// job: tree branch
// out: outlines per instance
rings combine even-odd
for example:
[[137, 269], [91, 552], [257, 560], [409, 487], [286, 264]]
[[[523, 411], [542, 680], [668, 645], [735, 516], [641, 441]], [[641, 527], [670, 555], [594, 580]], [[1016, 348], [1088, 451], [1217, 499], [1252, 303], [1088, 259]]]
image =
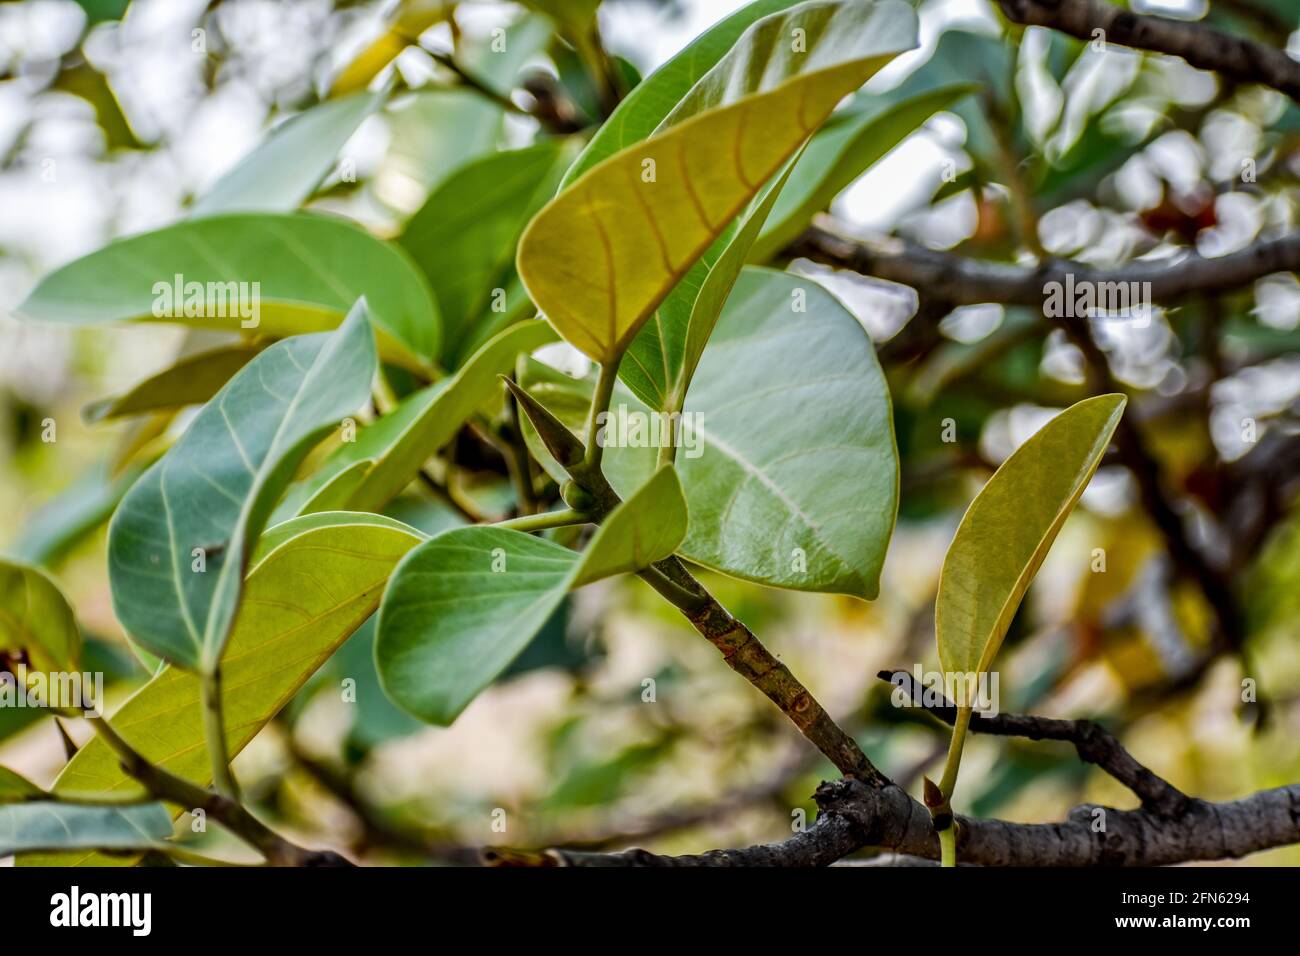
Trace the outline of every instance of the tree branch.
[[1105, 42], [1179, 57], [1194, 67], [1213, 71], [1241, 82], [1265, 84], [1279, 90], [1296, 100], [1300, 100], [1300, 63], [1281, 51], [1213, 28], [1204, 24], [1132, 12], [1099, 0], [999, 0], [1003, 13], [1014, 22], [1051, 28], [1083, 40], [1092, 40], [1099, 29]]
[[[1062, 823], [1026, 824], [958, 817], [957, 854], [962, 863], [998, 866], [1152, 866], [1240, 857], [1266, 849], [1300, 842], [1300, 784], [1265, 790], [1236, 801], [1214, 803], [1188, 797], [1136, 761], [1115, 738], [1094, 723], [1027, 716], [1003, 715], [973, 719], [972, 732], [1073, 742], [1081, 758], [1102, 768], [1138, 794], [1144, 806], [1130, 811], [1084, 804], [1073, 809]], [[821, 813], [811, 828], [779, 843], [683, 856], [666, 856], [639, 849], [602, 853], [556, 849], [526, 853], [497, 849], [485, 851], [483, 860], [491, 866], [699, 867], [760, 866], [794, 867], [827, 866], [862, 848], [875, 847], [909, 859], [937, 860], [940, 846], [928, 809], [894, 784], [876, 788], [848, 778], [820, 785], [815, 795]], [[925, 708], [942, 719], [952, 719], [954, 707]]]
[[1275, 273], [1300, 271], [1300, 233], [1259, 241], [1237, 252], [1209, 259], [1193, 253], [1173, 261], [1135, 261], [1106, 270], [1062, 259], [1048, 259], [1033, 267], [986, 261], [934, 250], [914, 242], [894, 238], [874, 242], [848, 238], [820, 225], [812, 225], [785, 253], [917, 288], [929, 296], [957, 305], [991, 302], [1042, 308], [1047, 297], [1045, 286], [1053, 281], [1064, 284], [1069, 273], [1076, 283], [1150, 282], [1151, 298], [1157, 302], [1171, 302], [1198, 295], [1228, 291]]

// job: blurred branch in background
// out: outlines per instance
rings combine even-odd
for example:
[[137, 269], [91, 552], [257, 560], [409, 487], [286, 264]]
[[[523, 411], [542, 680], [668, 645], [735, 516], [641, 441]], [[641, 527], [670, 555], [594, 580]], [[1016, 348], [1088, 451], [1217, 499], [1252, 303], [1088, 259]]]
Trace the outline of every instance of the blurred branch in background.
[[1300, 101], [1300, 63], [1281, 51], [1195, 23], [1154, 15], [1135, 13], [1102, 0], [998, 0], [1007, 17], [1017, 23], [1049, 27], [1085, 41], [1102, 41], [1179, 57], [1198, 68], [1218, 72], [1237, 81], [1265, 83]]

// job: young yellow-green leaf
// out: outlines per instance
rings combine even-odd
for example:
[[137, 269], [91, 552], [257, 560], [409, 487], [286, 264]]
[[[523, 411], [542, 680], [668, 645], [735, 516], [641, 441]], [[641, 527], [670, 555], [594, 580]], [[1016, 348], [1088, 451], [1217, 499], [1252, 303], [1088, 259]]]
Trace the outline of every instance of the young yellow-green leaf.
[[190, 220], [149, 233], [120, 239], [47, 275], [16, 311], [28, 318], [56, 323], [97, 324], [138, 320], [175, 322], [195, 327], [279, 337], [334, 329], [358, 298], [365, 297], [384, 358], [421, 371], [439, 355], [440, 326], [435, 303], [426, 281], [403, 251], [342, 218], [302, 214], [237, 214]]
[[565, 189], [594, 165], [620, 151], [650, 136], [695, 83], [730, 49], [749, 26], [759, 19], [793, 6], [797, 0], [755, 0], [711, 27], [635, 87], [600, 127], [564, 176], [560, 189]]
[[[735, 286], [704, 354], [686, 405], [676, 463], [691, 515], [689, 532], [679, 551], [688, 560], [739, 578], [774, 587], [874, 598], [898, 505], [898, 462], [888, 390], [872, 343], [856, 319], [828, 292], [808, 278], [747, 266]], [[613, 395], [603, 463], [613, 485], [620, 494], [638, 486], [655, 466], [659, 449], [650, 445], [648, 409], [621, 387]], [[529, 364], [520, 382], [576, 431], [581, 427], [591, 386]], [[556, 467], [525, 424], [530, 449], [549, 471]]]
[[[223, 693], [229, 752], [235, 755], [272, 719], [340, 645], [374, 612], [391, 571], [402, 557], [425, 537], [418, 531], [392, 519], [370, 514], [324, 513], [295, 519], [268, 530], [259, 545], [258, 555], [245, 584], [244, 597], [223, 661]], [[199, 677], [169, 665], [127, 700], [111, 718], [114, 728], [147, 759], [203, 787], [211, 781], [211, 765], [206, 751]], [[119, 760], [100, 738], [93, 737], [78, 751], [54, 783], [54, 791], [67, 797], [138, 793], [138, 785], [122, 771]], [[109, 862], [102, 858], [34, 858], [21, 860], [26, 864]]]
[[619, 356], [663, 298], [843, 98], [895, 55], [916, 45], [916, 14], [902, 0], [815, 0], [756, 22], [718, 64], [702, 78], [664, 122], [668, 128], [594, 166], [536, 215], [521, 240], [517, 268], [534, 302], [569, 342], [604, 364]]
[[958, 528], [943, 564], [936, 604], [936, 633], [941, 666], [945, 673], [975, 675], [989, 668], [1025, 593], [1064, 522], [1082, 494], [1106, 450], [1127, 402], [1123, 395], [1108, 394], [1080, 401], [1051, 420], [1004, 462], [973, 501]]
[[0, 557], [0, 652], [25, 653], [30, 670], [44, 673], [76, 670], [79, 665], [82, 640], [73, 612], [58, 587], [39, 569]]
[[342, 418], [367, 401], [376, 366], [374, 338], [361, 301], [336, 332], [297, 337], [273, 345], [246, 366], [198, 414], [183, 436], [136, 484], [124, 498], [109, 528], [109, 567], [115, 613], [130, 635], [152, 653], [189, 668], [213, 668], [220, 656], [235, 616], [247, 561], [277, 501], [308, 451]]
[[164, 806], [158, 803], [122, 806], [75, 805], [49, 801], [0, 805], [0, 856], [29, 851], [92, 848], [119, 850], [144, 850], [156, 847], [172, 835], [172, 821]]
[[693, 376], [713, 330], [766, 219], [783, 190], [794, 164], [792, 160], [691, 268], [686, 277], [676, 285], [633, 340], [619, 368], [620, 377], [649, 407], [673, 413], [681, 411]]
[[399, 241], [428, 278], [436, 295], [444, 326], [443, 365], [458, 368], [477, 321], [492, 309], [497, 290], [504, 291], [513, 268], [515, 246], [524, 226], [555, 188], [563, 160], [572, 153], [561, 140], [550, 140], [519, 150], [493, 153], [464, 165], [445, 178], [407, 224]]
[[385, 692], [398, 707], [432, 724], [447, 725], [522, 652], [571, 589], [605, 576], [635, 570], [668, 556], [679, 544], [687, 526], [685, 504], [673, 469], [663, 469], [612, 513], [581, 555], [553, 542], [514, 530], [481, 526], [454, 529], [435, 536], [408, 555], [393, 574], [380, 609], [376, 647], [378, 670]]
[[91, 423], [206, 402], [240, 370], [261, 351], [261, 345], [236, 344], [183, 357], [170, 367], [138, 384], [122, 395], [97, 401], [82, 409], [82, 418]]
[[0, 766], [0, 805], [34, 801], [44, 798], [46, 794], [41, 789], [10, 769]]
[[259, 145], [227, 172], [193, 204], [190, 215], [197, 217], [236, 212], [287, 212], [297, 208], [313, 193], [332, 168], [339, 153], [364, 121], [383, 105], [390, 91], [386, 88], [371, 92], [364, 92], [319, 104], [275, 127]]
[[359, 432], [355, 441], [343, 444], [326, 460], [321, 469], [289, 494], [281, 516], [290, 517], [309, 498], [358, 461], [371, 458], [374, 463], [360, 479], [346, 502], [349, 510], [378, 511], [410, 484], [426, 461], [444, 446], [472, 414], [501, 389], [497, 376], [512, 369], [519, 354], [531, 351], [556, 340], [555, 332], [542, 320], [532, 320], [510, 327], [492, 338], [454, 375], [407, 397], [397, 408]]

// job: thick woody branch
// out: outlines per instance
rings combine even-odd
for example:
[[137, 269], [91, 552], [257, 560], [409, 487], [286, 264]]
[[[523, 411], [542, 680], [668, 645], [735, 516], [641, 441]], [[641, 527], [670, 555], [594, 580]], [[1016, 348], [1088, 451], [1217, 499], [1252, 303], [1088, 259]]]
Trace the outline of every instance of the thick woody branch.
[[822, 225], [813, 225], [788, 249], [786, 254], [917, 288], [930, 297], [957, 305], [991, 302], [1042, 308], [1048, 296], [1047, 285], [1054, 282], [1064, 285], [1069, 275], [1075, 283], [1150, 283], [1150, 295], [1154, 302], [1168, 303], [1202, 294], [1228, 292], [1275, 273], [1300, 271], [1300, 234], [1265, 240], [1224, 256], [1209, 259], [1192, 253], [1174, 261], [1135, 261], [1105, 270], [1068, 260], [1046, 259], [1035, 267], [987, 261], [934, 250], [914, 242], [898, 239], [871, 241], [850, 239]]
[[[1140, 765], [1108, 734], [1092, 723], [1006, 715], [971, 723], [972, 731], [1074, 742], [1082, 758], [1107, 770], [1144, 798], [1144, 806], [1130, 811], [1084, 804], [1073, 809], [1062, 823], [1031, 824], [957, 817], [957, 854], [963, 864], [998, 866], [1154, 866], [1242, 857], [1255, 852], [1300, 842], [1300, 784], [1265, 790], [1240, 800], [1218, 803], [1187, 797]], [[929, 811], [897, 786], [871, 787], [854, 778], [823, 783], [814, 796], [821, 811], [813, 826], [783, 842], [683, 856], [668, 856], [637, 849], [605, 854], [559, 849], [523, 853], [497, 849], [485, 851], [484, 862], [497, 866], [712, 867], [747, 866], [804, 867], [829, 865], [854, 852], [868, 847], [888, 851], [890, 860], [935, 860], [940, 854]]]
[[[1154, 866], [1242, 857], [1259, 851], [1300, 842], [1300, 783], [1259, 792], [1241, 800], [1219, 803], [1191, 799], [1182, 813], [1172, 819], [1143, 809], [1127, 811], [1087, 805], [1074, 808], [1063, 823], [1029, 824], [958, 817], [958, 857], [963, 863], [991, 866]], [[783, 842], [733, 850], [715, 850], [696, 855], [668, 856], [635, 849], [614, 853], [595, 853], [557, 849], [526, 853], [497, 850], [485, 851], [485, 863], [496, 866], [707, 867], [754, 866], [785, 867], [826, 866], [862, 848], [876, 847], [911, 858], [938, 859], [939, 845], [927, 809], [896, 786], [874, 789], [851, 778], [823, 784], [815, 796], [822, 813], [811, 827]]]
[[1083, 40], [1093, 40], [1099, 31], [1104, 42], [1178, 57], [1195, 67], [1216, 72], [1241, 82], [1263, 84], [1279, 90], [1300, 101], [1300, 63], [1282, 51], [1215, 29], [1204, 24], [1133, 12], [1099, 0], [1000, 0], [1001, 9], [1008, 18], [1020, 24], [1048, 27]]

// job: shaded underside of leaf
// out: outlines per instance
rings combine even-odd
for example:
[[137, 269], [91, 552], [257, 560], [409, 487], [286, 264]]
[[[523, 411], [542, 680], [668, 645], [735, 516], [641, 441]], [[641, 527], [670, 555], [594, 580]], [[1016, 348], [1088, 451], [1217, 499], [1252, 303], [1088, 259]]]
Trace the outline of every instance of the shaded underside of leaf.
[[456, 374], [408, 397], [392, 412], [361, 431], [355, 442], [345, 444], [330, 458], [320, 477], [314, 477], [308, 484], [318, 489], [324, 475], [331, 479], [341, 470], [366, 457], [375, 460], [348, 498], [348, 509], [377, 511], [398, 495], [416, 476], [423, 464], [453, 438], [467, 420], [501, 389], [497, 376], [512, 369], [517, 356], [557, 340], [554, 330], [542, 320], [529, 320], [500, 332], [481, 347]]

